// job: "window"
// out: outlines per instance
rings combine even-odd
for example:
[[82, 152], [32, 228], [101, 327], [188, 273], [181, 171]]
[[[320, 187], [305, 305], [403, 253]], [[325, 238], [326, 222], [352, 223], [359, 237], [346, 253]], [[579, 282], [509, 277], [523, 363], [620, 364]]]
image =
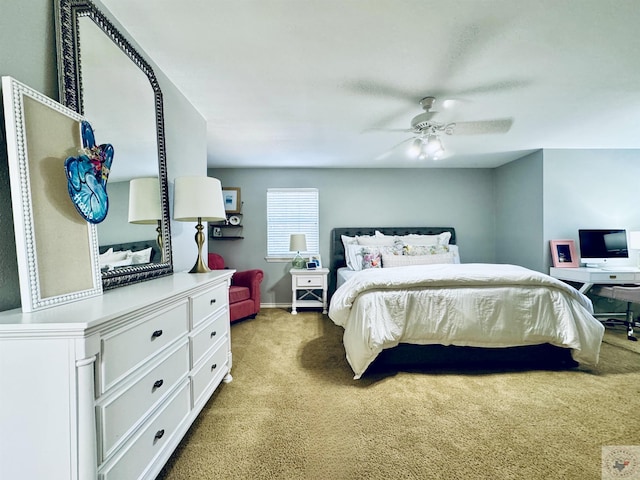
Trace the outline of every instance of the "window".
[[296, 254], [289, 250], [290, 233], [306, 233], [307, 250], [303, 254], [319, 254], [319, 200], [318, 189], [312, 188], [269, 188], [267, 192], [267, 257], [274, 259], [278, 258], [287, 259], [291, 258]]

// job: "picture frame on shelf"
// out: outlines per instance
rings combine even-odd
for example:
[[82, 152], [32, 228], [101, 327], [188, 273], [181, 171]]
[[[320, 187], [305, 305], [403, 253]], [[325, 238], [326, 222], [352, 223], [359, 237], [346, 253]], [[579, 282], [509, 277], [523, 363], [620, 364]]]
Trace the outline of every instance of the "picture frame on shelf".
[[320, 254], [314, 254], [316, 255], [311, 255], [309, 258], [309, 263], [314, 263], [317, 269], [318, 268], [322, 268], [322, 265], [321, 258]]
[[240, 188], [236, 187], [223, 187], [222, 190], [223, 201], [226, 213], [240, 213], [241, 209], [241, 193]]
[[551, 252], [552, 256], [553, 266], [557, 268], [575, 268], [579, 267], [579, 258], [577, 254], [574, 241], [569, 239], [560, 239], [558, 240], [551, 240], [550, 243]]

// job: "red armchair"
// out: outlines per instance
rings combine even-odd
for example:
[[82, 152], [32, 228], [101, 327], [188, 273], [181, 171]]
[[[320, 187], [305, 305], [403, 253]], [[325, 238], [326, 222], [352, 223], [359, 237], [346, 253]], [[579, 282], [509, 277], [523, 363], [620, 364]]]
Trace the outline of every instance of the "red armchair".
[[[254, 269], [245, 271], [238, 271], [233, 274], [229, 291], [229, 299], [230, 321], [232, 322], [246, 318], [254, 318], [260, 310], [260, 285], [264, 275], [263, 271], [259, 269]], [[208, 253], [208, 265], [211, 270], [219, 270], [225, 268], [224, 258], [216, 253]]]

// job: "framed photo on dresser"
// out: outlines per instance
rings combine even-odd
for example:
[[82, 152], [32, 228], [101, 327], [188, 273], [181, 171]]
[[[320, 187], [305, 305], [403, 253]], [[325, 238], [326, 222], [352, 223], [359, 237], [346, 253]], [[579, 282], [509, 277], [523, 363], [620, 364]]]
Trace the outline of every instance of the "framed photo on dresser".
[[575, 244], [574, 240], [563, 239], [559, 240], [551, 240], [550, 243], [552, 258], [554, 267], [561, 268], [575, 268], [579, 267], [579, 259], [576, 252]]

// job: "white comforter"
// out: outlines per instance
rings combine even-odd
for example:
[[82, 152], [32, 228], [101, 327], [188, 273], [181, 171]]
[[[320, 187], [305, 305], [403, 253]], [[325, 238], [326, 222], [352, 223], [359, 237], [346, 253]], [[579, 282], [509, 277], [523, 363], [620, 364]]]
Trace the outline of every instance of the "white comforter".
[[593, 308], [589, 299], [573, 288], [547, 275], [514, 265], [492, 264], [445, 264], [364, 270], [355, 274], [336, 290], [330, 302], [329, 316], [334, 323], [344, 327], [344, 344], [348, 361], [358, 379], [381, 351], [401, 343], [450, 345], [484, 347], [508, 347], [547, 343], [571, 349], [573, 359], [580, 363], [597, 364], [604, 326], [593, 317]]

